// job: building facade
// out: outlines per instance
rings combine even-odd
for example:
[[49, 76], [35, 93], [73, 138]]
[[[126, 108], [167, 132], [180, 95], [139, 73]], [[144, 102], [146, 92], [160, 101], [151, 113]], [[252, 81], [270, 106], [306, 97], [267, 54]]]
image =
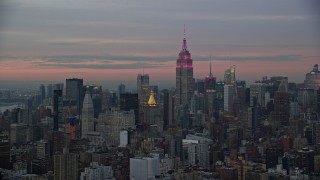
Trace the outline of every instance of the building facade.
[[101, 129], [102, 133], [106, 133], [106, 138], [108, 146], [109, 145], [120, 145], [120, 132], [123, 130], [136, 129], [135, 121], [135, 117], [134, 110], [126, 111], [120, 111], [114, 108], [110, 109], [112, 110], [106, 112], [106, 123], [107, 125], [105, 130]]
[[211, 68], [211, 61], [210, 64], [210, 71], [208, 76], [206, 77], [205, 78], [205, 111], [206, 113], [209, 117], [210, 120], [212, 116], [213, 118], [214, 108], [214, 102], [216, 91], [215, 87], [216, 83], [216, 77], [213, 77], [212, 71]]
[[234, 85], [232, 84], [225, 84], [224, 87], [224, 111], [229, 112], [227, 113], [231, 113], [233, 112], [234, 96], [235, 96], [234, 91]]
[[84, 172], [81, 172], [80, 179], [81, 180], [112, 180], [113, 178], [113, 171], [111, 166], [106, 166], [100, 165], [96, 162], [92, 162], [91, 164], [90, 162], [90, 167], [86, 167]]
[[42, 104], [45, 98], [46, 100], [45, 87], [43, 84], [41, 84], [39, 89], [41, 98], [41, 102]]
[[71, 78], [73, 79], [66, 79], [66, 98], [71, 101], [75, 101], [77, 109], [77, 112], [79, 116], [81, 113], [82, 106], [83, 94], [83, 79]]
[[53, 101], [54, 119], [54, 130], [56, 131], [64, 124], [63, 115], [63, 103], [62, 90], [54, 90], [53, 97]]
[[162, 132], [163, 130], [163, 121], [161, 113], [161, 109], [160, 105], [156, 102], [155, 97], [155, 93], [151, 90], [148, 102], [147, 103], [144, 107], [144, 124], [151, 126], [157, 131], [155, 132]]
[[146, 180], [150, 178], [153, 178], [157, 175], [159, 175], [160, 169], [160, 161], [158, 157], [143, 157], [141, 158], [130, 158], [130, 180]]
[[306, 78], [304, 82], [305, 83], [305, 87], [317, 90], [318, 89], [320, 88], [320, 71], [318, 69], [318, 64], [316, 64], [313, 66], [313, 70], [306, 74]]
[[[176, 87], [175, 108], [175, 113], [182, 106], [189, 104], [190, 101], [193, 95], [194, 89], [193, 68], [193, 60], [191, 59], [191, 55], [187, 48], [187, 44], [186, 39], [184, 36], [182, 47], [182, 49], [179, 54], [176, 63]], [[177, 114], [176, 113], [175, 118], [177, 118]]]
[[86, 138], [88, 133], [94, 131], [94, 113], [92, 99], [90, 94], [89, 91], [87, 91], [83, 102], [82, 115], [82, 119], [81, 117], [82, 123], [81, 122], [82, 134], [82, 138]]
[[100, 85], [88, 85], [83, 87], [84, 92], [90, 91], [89, 92], [91, 96], [94, 110], [94, 117], [97, 118], [102, 110], [102, 86]]
[[149, 82], [149, 75], [147, 74], [138, 74], [137, 79], [137, 90], [139, 102], [140, 105], [142, 105], [146, 102], [148, 101]]
[[263, 83], [254, 83], [250, 85], [250, 106], [254, 106], [255, 102], [255, 98], [257, 103], [258, 106], [262, 106], [262, 108], [265, 104], [265, 94], [267, 85]]
[[127, 111], [134, 110], [135, 116], [135, 124], [139, 124], [140, 123], [139, 118], [139, 105], [138, 94], [134, 93], [122, 93], [124, 94], [120, 94], [120, 110], [123, 111]]
[[77, 154], [70, 153], [69, 154], [68, 149], [63, 149], [63, 154], [58, 154], [54, 155], [54, 180], [78, 179], [78, 161]]

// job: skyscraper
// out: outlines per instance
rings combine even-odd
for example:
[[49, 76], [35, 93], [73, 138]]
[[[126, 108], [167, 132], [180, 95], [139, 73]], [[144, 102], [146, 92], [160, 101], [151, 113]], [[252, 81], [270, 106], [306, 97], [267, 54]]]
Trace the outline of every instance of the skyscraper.
[[216, 86], [216, 93], [214, 103], [214, 107], [216, 112], [224, 110], [224, 84], [225, 86], [224, 82], [219, 81], [218, 83], [217, 81], [215, 88]]
[[248, 127], [254, 130], [258, 127], [260, 122], [259, 123], [258, 110], [256, 103], [254, 106], [248, 107]]
[[224, 79], [225, 83], [224, 90], [224, 110], [229, 112], [231, 114], [235, 114], [235, 109], [234, 107], [237, 101], [237, 89], [235, 73], [235, 65], [231, 66], [227, 69], [225, 70]]
[[54, 180], [76, 179], [78, 178], [78, 163], [77, 154], [70, 153], [69, 154], [68, 149], [63, 149], [63, 154], [58, 154], [54, 155]]
[[91, 95], [94, 111], [94, 117], [97, 119], [102, 109], [102, 86], [98, 85], [88, 85], [83, 87], [83, 92], [85, 92], [89, 91], [90, 96]]
[[37, 142], [37, 158], [40, 159], [49, 159], [50, 155], [50, 146], [48, 142], [47, 141], [39, 140], [41, 141]]
[[289, 124], [289, 120], [290, 116], [289, 111], [289, 94], [287, 91], [287, 86], [286, 81], [283, 80], [279, 86], [279, 88], [278, 92], [276, 92], [274, 99], [274, 111], [273, 116], [274, 114], [274, 120], [282, 125], [284, 125], [288, 126]]
[[61, 128], [64, 123], [63, 118], [63, 105], [62, 90], [54, 90], [53, 102], [54, 110], [54, 130], [57, 131], [58, 131], [59, 125], [59, 123]]
[[140, 124], [139, 119], [139, 107], [138, 94], [124, 93], [122, 94], [120, 94], [120, 110], [123, 111], [127, 111], [134, 110], [135, 116], [135, 124]]
[[89, 91], [87, 89], [83, 103], [82, 114], [82, 121], [81, 125], [82, 129], [82, 138], [86, 138], [88, 132], [93, 132], [94, 130], [94, 115], [93, 104], [91, 96]]
[[234, 84], [236, 80], [235, 77], [235, 66], [233, 65], [234, 66], [229, 66], [231, 67], [225, 70], [224, 78], [225, 84]]
[[254, 83], [250, 85], [250, 106], [253, 106], [254, 102], [254, 98], [258, 99], [257, 100], [258, 107], [259, 106], [260, 106], [264, 107], [265, 103], [265, 94], [267, 85], [263, 83]]
[[315, 152], [312, 150], [308, 148], [303, 148], [303, 149], [298, 151], [298, 167], [302, 169], [303, 167], [304, 171], [304, 172], [309, 173], [314, 171], [314, 160]]
[[46, 93], [47, 97], [48, 98], [52, 98], [53, 88], [52, 89], [52, 84], [48, 84], [50, 85], [47, 85], [47, 95]]
[[52, 157], [58, 152], [63, 152], [63, 148], [65, 147], [67, 142], [66, 141], [66, 134], [64, 132], [60, 131], [48, 131], [47, 135], [49, 143], [50, 143], [50, 157]]
[[210, 71], [208, 76], [206, 77], [205, 78], [205, 108], [206, 112], [209, 116], [210, 119], [213, 115], [214, 107], [214, 102], [216, 91], [215, 86], [216, 82], [216, 78], [214, 77], [213, 76], [211, 69], [211, 61], [210, 64]]
[[0, 168], [9, 169], [10, 169], [10, 144], [8, 139], [0, 139]]
[[[191, 55], [187, 48], [187, 44], [185, 35], [185, 31], [182, 45], [182, 49], [179, 54], [176, 63], [176, 96], [175, 101], [176, 99], [175, 106], [175, 112], [177, 112], [180, 107], [186, 105], [188, 105], [193, 95], [194, 89], [193, 69], [192, 58], [191, 60]], [[177, 115], [175, 115], [176, 119]]]
[[320, 89], [320, 71], [318, 69], [318, 64], [316, 64], [313, 66], [313, 70], [306, 74], [306, 78], [304, 82], [305, 83], [305, 87], [317, 90], [319, 87]]
[[162, 132], [163, 128], [163, 122], [161, 114], [161, 110], [159, 104], [156, 102], [155, 97], [155, 93], [151, 90], [149, 99], [144, 108], [144, 124], [150, 125], [151, 126], [156, 127], [157, 132]]
[[40, 93], [41, 99], [41, 103], [43, 103], [43, 100], [46, 98], [45, 93], [45, 87], [42, 83], [40, 86]]
[[120, 84], [119, 83], [118, 88], [119, 98], [121, 94], [125, 93], [125, 85], [124, 84]]
[[55, 90], [63, 90], [64, 88], [64, 84], [62, 83], [56, 83], [52, 85], [54, 91]]
[[138, 97], [140, 105], [142, 105], [146, 102], [148, 101], [148, 97], [149, 83], [149, 75], [147, 74], [138, 74], [137, 79], [137, 89]]
[[197, 79], [194, 85], [195, 89], [198, 93], [204, 94], [205, 92], [205, 80], [203, 79]]
[[164, 128], [165, 130], [170, 127], [173, 123], [174, 107], [173, 109], [174, 103], [173, 94], [175, 93], [171, 90], [168, 90], [166, 89], [162, 91], [162, 96], [161, 100], [163, 104], [162, 103], [163, 109], [163, 118]]
[[[101, 129], [104, 132], [99, 132], [102, 133], [106, 134], [106, 141], [107, 145], [119, 145], [120, 143], [120, 132], [123, 130], [127, 130], [132, 129], [132, 130], [136, 129], [135, 121], [135, 117], [134, 110], [126, 111], [121, 111], [116, 108], [110, 108], [112, 109], [106, 111], [106, 118], [107, 130]], [[101, 128], [100, 124], [96, 127]]]
[[77, 112], [79, 116], [81, 113], [82, 106], [83, 90], [83, 79], [71, 78], [73, 79], [66, 79], [66, 97], [68, 100], [75, 101], [77, 106]]
[[317, 104], [316, 102], [317, 106], [317, 111], [320, 115], [320, 88], [316, 91], [317, 96], [316, 100], [317, 98]]
[[226, 111], [230, 113], [234, 112], [233, 111], [234, 95], [234, 85], [229, 84], [225, 84], [227, 85], [224, 85], [224, 111]]

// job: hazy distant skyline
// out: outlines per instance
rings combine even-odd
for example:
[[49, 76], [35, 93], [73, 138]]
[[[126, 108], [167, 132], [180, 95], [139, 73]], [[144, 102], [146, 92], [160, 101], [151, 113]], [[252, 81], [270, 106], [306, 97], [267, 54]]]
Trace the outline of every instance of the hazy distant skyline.
[[230, 0], [226, 1], [210, 0], [163, 0], [159, 1], [145, 0], [137, 0], [133, 1], [125, 0], [56, 0], [52, 1], [34, 0], [5, 0], [0, 3], [0, 80], [13, 80], [17, 81], [32, 80], [47, 82], [57, 81], [64, 82], [66, 78], [76, 77], [81, 78], [88, 82], [107, 81], [114, 82], [128, 82], [135, 83], [137, 74], [143, 71], [149, 74], [151, 84], [155, 84], [167, 82], [174, 85], [175, 79], [175, 63], [180, 50], [183, 36], [183, 25], [186, 25], [188, 47], [194, 61], [194, 78], [202, 78], [208, 74], [210, 57], [212, 61], [213, 75], [222, 80], [224, 70], [231, 65], [236, 65], [236, 73], [237, 79], [252, 81], [261, 79], [265, 75], [283, 75], [289, 77], [289, 81], [302, 82], [305, 76], [320, 59], [320, 3], [316, 0], [305, 1], [299, 0]]

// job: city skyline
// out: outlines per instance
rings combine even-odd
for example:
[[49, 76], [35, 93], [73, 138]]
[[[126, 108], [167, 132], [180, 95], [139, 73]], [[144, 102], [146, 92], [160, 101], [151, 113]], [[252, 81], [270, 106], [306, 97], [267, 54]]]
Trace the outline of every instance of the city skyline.
[[0, 0], [0, 179], [37, 179], [48, 180], [72, 179], [76, 180], [135, 179], [143, 180], [206, 179], [235, 180], [253, 179], [257, 180], [320, 179], [320, 72], [319, 68], [320, 46], [320, 20], [320, 0], [230, 0], [226, 1], [212, 0], [162, 0], [158, 1], [142, 0], [129, 1], [109, 0], [56, 0], [52, 1], [34, 0]]
[[204, 0], [200, 2], [184, 1], [183, 7], [179, 1], [164, 2], [140, 0], [133, 4], [116, 1], [80, 1], [76, 4], [72, 1], [63, 1], [45, 2], [37, 0], [28, 1], [14, 0], [0, 3], [1, 14], [0, 23], [0, 81], [29, 81], [54, 82], [76, 77], [92, 82], [103, 81], [130, 83], [136, 79], [137, 74], [145, 73], [149, 74], [151, 84], [167, 84], [174, 87], [175, 79], [175, 62], [177, 58], [177, 54], [181, 49], [181, 42], [183, 38], [183, 25], [186, 24], [186, 34], [188, 41], [188, 48], [192, 49], [194, 64], [194, 78], [204, 78], [209, 72], [209, 64], [211, 60], [213, 75], [222, 81], [224, 72], [231, 64], [236, 66], [237, 79], [246, 80], [252, 82], [260, 79], [264, 76], [288, 76], [290, 81], [303, 82], [305, 76], [318, 61], [320, 55], [319, 46], [319, 13], [316, 8], [319, 4], [315, 1], [306, 2], [285, 0], [280, 2], [276, 1], [260, 2], [250, 0], [221, 2]]

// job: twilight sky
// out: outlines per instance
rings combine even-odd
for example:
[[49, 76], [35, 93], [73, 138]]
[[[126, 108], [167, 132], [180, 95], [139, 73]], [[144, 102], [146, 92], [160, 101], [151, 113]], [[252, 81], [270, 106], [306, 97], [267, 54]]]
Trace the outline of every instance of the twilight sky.
[[213, 68], [213, 75], [222, 80], [224, 70], [231, 65], [236, 65], [236, 71], [237, 79], [246, 80], [250, 82], [261, 79], [265, 75], [283, 75], [289, 77], [289, 81], [302, 82], [306, 73], [310, 71], [313, 65], [320, 62], [320, 2], [316, 0], [206, 0], [69, 0], [1, 0], [0, 5], [0, 81], [25, 81], [34, 80], [46, 82], [65, 81], [65, 78], [77, 77], [82, 78], [88, 83], [103, 81], [117, 84], [121, 82], [135, 85], [137, 74], [144, 72], [150, 75], [151, 84], [168, 84], [174, 86], [175, 82], [175, 61], [180, 50], [183, 36], [183, 26], [186, 25], [187, 41], [194, 63], [194, 78], [202, 78], [208, 74], [210, 57], [211, 56]]

